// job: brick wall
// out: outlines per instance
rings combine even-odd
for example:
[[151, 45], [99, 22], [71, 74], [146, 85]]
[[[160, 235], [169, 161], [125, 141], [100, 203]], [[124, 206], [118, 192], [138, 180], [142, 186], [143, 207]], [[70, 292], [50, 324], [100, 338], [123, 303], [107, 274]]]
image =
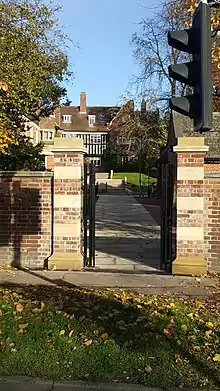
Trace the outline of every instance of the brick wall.
[[205, 172], [220, 172], [220, 164], [204, 164], [204, 168]]
[[0, 265], [8, 265], [35, 268], [46, 266], [50, 268], [71, 269], [83, 269], [82, 242], [82, 218], [83, 196], [82, 191], [84, 154], [86, 150], [83, 146], [83, 140], [67, 140], [59, 138], [54, 141], [53, 153], [47, 154], [53, 164], [53, 172], [0, 172], [0, 195], [1, 199], [0, 210]]
[[207, 261], [209, 269], [216, 272], [220, 272], [220, 172], [215, 174], [211, 174], [207, 172], [205, 176], [204, 183], [204, 193], [205, 197], [204, 204], [204, 225], [205, 257]]
[[0, 195], [1, 199], [0, 208], [0, 265], [10, 264], [16, 266], [35, 268], [44, 266], [44, 260], [51, 255], [51, 240], [52, 212], [51, 205], [52, 196], [51, 194], [52, 174], [45, 172], [20, 172], [16, 173], [0, 172]]

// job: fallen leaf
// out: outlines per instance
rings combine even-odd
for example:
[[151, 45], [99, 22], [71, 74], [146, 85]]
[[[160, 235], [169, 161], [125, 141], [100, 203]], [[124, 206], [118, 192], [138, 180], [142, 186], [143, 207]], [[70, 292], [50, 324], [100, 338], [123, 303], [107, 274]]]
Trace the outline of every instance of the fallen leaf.
[[211, 329], [214, 328], [214, 324], [212, 322], [208, 322], [207, 321], [206, 326]]
[[23, 334], [24, 332], [24, 330], [22, 329], [20, 329], [16, 331], [16, 334]]
[[183, 331], [187, 331], [188, 329], [187, 325], [182, 325], [181, 328]]
[[61, 330], [59, 334], [61, 336], [63, 336], [65, 334], [65, 330]]
[[149, 365], [145, 367], [145, 372], [150, 373], [152, 372], [152, 369]]
[[20, 324], [19, 327], [21, 329], [25, 329], [28, 325], [28, 323], [26, 324]]
[[85, 340], [84, 345], [89, 346], [91, 345], [93, 341], [91, 340], [93, 339], [91, 339], [86, 341]]
[[41, 309], [43, 310], [45, 307], [45, 303], [41, 302]]
[[16, 306], [16, 311], [18, 312], [22, 312], [24, 307], [23, 306], [22, 304], [18, 303]]
[[212, 330], [209, 330], [205, 332], [205, 335], [208, 339], [212, 333]]
[[213, 361], [218, 362], [220, 362], [220, 354], [216, 354], [213, 358]]
[[94, 330], [93, 333], [94, 335], [98, 336], [99, 334], [99, 330]]
[[102, 339], [104, 340], [108, 339], [108, 333], [103, 333], [101, 336]]
[[0, 310], [0, 316], [3, 316], [3, 312], [4, 311]]
[[74, 332], [74, 330], [71, 330], [69, 334], [69, 338], [71, 338]]
[[137, 308], [139, 309], [143, 309], [145, 308], [141, 305], [137, 305]]

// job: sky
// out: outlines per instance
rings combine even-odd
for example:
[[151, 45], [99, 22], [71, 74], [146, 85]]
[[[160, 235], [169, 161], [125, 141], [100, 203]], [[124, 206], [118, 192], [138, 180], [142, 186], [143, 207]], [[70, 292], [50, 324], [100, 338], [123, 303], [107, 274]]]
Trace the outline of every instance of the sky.
[[65, 28], [65, 33], [74, 41], [78, 42], [80, 48], [72, 47], [68, 54], [73, 72], [75, 75], [74, 83], [66, 85], [68, 96], [73, 105], [78, 105], [80, 92], [84, 90], [87, 94], [87, 105], [115, 105], [121, 102], [120, 97], [125, 94], [130, 80], [133, 74], [138, 74], [139, 68], [134, 62], [132, 56], [131, 37], [133, 33], [139, 30], [139, 23], [141, 19], [151, 15], [153, 6], [160, 1], [156, 0], [77, 0], [59, 0], [59, 4], [62, 5], [63, 9], [59, 16], [60, 22]]

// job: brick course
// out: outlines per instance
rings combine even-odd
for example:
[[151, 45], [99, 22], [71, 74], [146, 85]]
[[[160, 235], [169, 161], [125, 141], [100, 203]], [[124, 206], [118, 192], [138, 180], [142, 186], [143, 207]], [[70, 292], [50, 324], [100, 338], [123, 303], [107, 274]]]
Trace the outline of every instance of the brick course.
[[220, 172], [219, 176], [215, 178], [208, 177], [206, 176], [204, 180], [205, 196], [204, 214], [205, 222], [204, 230], [205, 250], [205, 256], [207, 260], [209, 269], [216, 272], [220, 272]]
[[0, 265], [12, 264], [14, 266], [28, 267], [32, 268], [43, 267], [44, 261], [51, 253], [51, 244], [52, 240], [51, 235], [52, 213], [51, 204], [52, 195], [51, 193], [52, 189], [51, 185], [52, 181], [52, 177], [50, 173], [10, 173], [4, 172], [0, 174], [0, 195], [1, 199], [0, 210]]

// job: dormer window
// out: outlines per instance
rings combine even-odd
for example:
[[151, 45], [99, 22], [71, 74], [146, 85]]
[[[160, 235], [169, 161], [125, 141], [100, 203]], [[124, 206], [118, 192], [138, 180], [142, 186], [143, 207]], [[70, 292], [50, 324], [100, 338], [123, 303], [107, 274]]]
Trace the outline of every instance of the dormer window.
[[95, 123], [96, 117], [95, 115], [89, 115], [88, 118], [89, 126], [92, 127], [93, 127]]
[[70, 115], [63, 115], [62, 118], [62, 122], [65, 123], [71, 123], [72, 121], [72, 116]]

